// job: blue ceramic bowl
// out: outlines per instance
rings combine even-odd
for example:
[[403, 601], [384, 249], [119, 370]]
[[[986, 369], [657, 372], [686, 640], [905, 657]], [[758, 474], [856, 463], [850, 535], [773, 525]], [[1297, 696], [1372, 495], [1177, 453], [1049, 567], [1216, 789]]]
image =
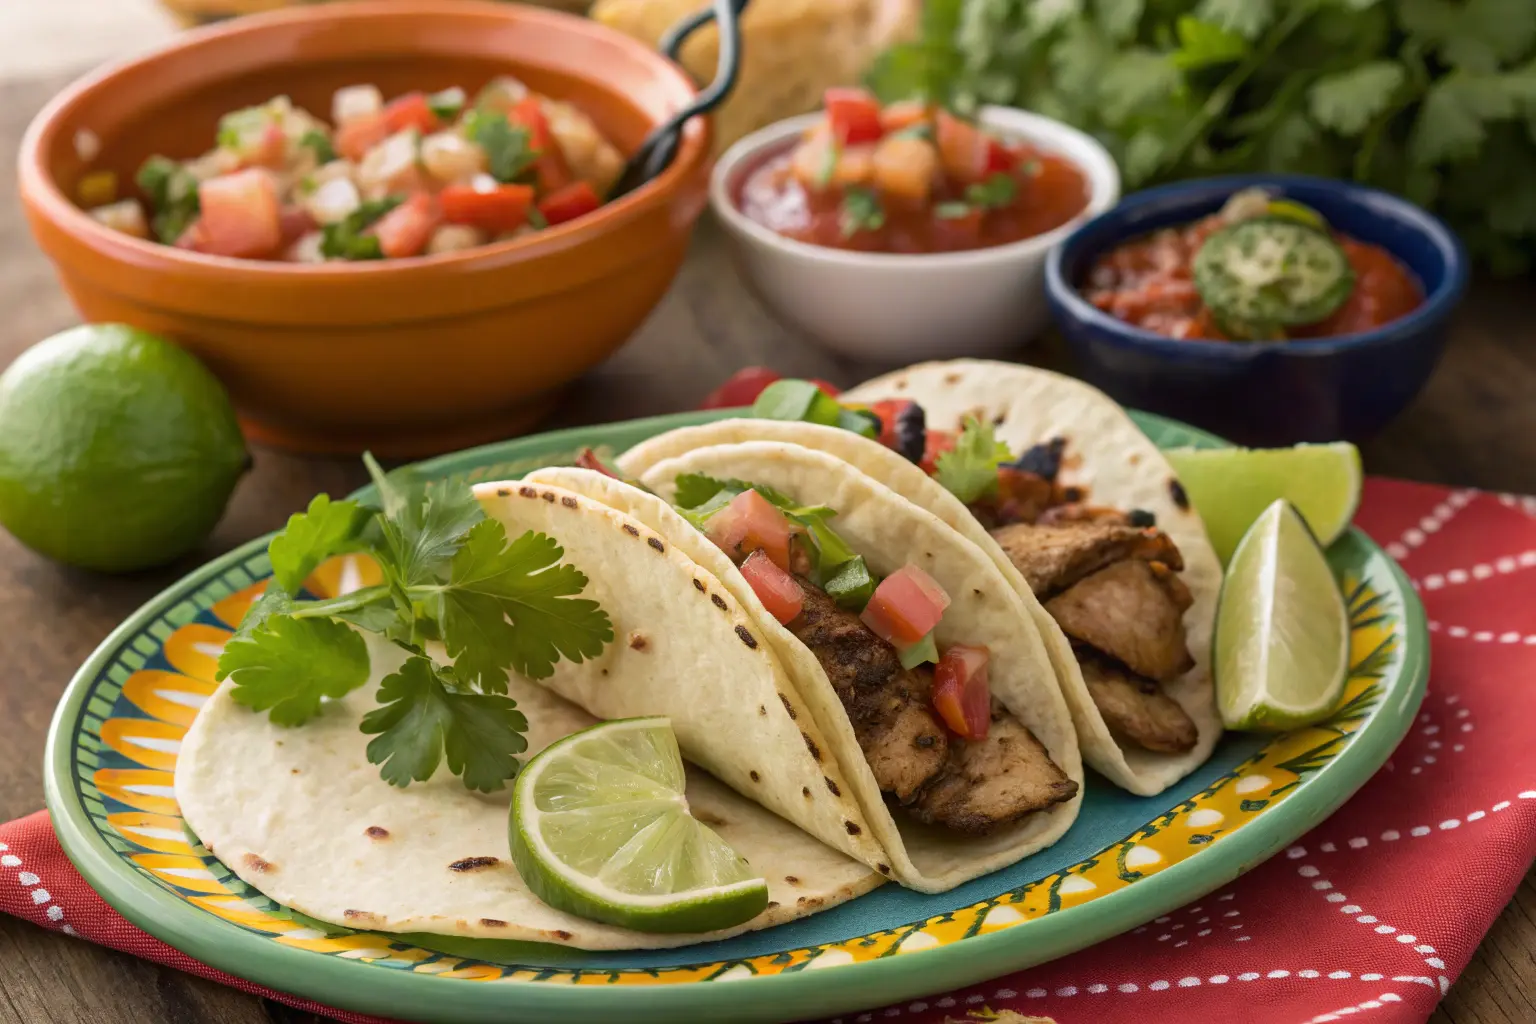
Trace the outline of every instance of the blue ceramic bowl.
[[[1259, 175], [1214, 178], [1169, 185], [1135, 193], [1076, 230], [1047, 258], [1046, 287], [1051, 314], [1065, 336], [1080, 375], [1124, 404], [1183, 419], [1247, 445], [1283, 445], [1301, 441], [1358, 440], [1377, 432], [1404, 409], [1425, 384], [1445, 345], [1449, 317], [1465, 292], [1469, 262], [1461, 242], [1442, 222], [1414, 205], [1387, 193], [1346, 182], [1298, 175]], [[1427, 300], [1408, 316], [1374, 330], [1324, 339], [1261, 343], [1211, 343], [1174, 340], [1128, 324], [1094, 307], [1078, 291], [1097, 256], [1117, 245], [1160, 228], [1186, 224], [1217, 211], [1235, 191], [1258, 185], [1317, 209], [1334, 228], [1354, 238], [1386, 248], [1417, 277]]]

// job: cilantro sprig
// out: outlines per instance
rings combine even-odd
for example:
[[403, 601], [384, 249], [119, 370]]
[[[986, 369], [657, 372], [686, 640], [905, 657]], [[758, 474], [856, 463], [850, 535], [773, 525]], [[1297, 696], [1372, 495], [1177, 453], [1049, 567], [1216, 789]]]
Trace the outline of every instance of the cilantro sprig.
[[481, 146], [486, 151], [489, 172], [498, 182], [509, 183], [517, 180], [533, 167], [540, 155], [531, 145], [531, 134], [526, 127], [512, 124], [503, 112], [481, 108], [471, 112], [466, 119], [463, 130], [466, 137]]
[[939, 483], [963, 502], [968, 504], [996, 492], [998, 485], [998, 467], [1013, 458], [1007, 445], [996, 440], [992, 426], [968, 415], [952, 450], [940, 454], [935, 462], [935, 475]]
[[136, 175], [136, 184], [146, 193], [153, 213], [151, 226], [158, 240], [167, 244], [174, 244], [201, 212], [197, 178], [181, 164], [161, 155], [154, 155], [145, 160]]
[[[561, 659], [577, 663], [598, 656], [614, 636], [610, 619], [595, 601], [579, 597], [589, 579], [572, 565], [560, 564], [564, 551], [553, 537], [531, 531], [511, 540], [500, 522], [486, 517], [467, 485], [446, 482], [432, 486], [405, 470], [386, 476], [370, 456], [364, 458], [378, 491], [379, 508], [317, 496], [268, 546], [274, 577], [221, 654], [216, 677], [233, 681], [232, 699], [284, 726], [299, 727], [323, 712], [324, 702], [344, 697], [367, 682], [372, 664], [363, 632], [378, 634], [406, 654], [399, 668], [384, 677], [376, 696], [380, 706], [365, 716], [360, 729], [372, 736], [366, 754], [392, 786], [429, 779], [443, 763], [471, 789], [492, 792], [517, 772], [528, 722], [507, 693], [509, 670], [531, 679], [547, 678]], [[382, 584], [323, 601], [299, 598], [305, 579], [327, 558], [346, 552], [364, 552], [379, 564]], [[442, 665], [427, 655], [426, 643], [440, 640], [454, 663]]]
[[356, 260], [383, 259], [381, 244], [376, 235], [366, 234], [366, 230], [405, 200], [403, 196], [387, 196], [381, 199], [365, 201], [341, 220], [325, 225], [322, 230], [321, 252], [325, 256]]
[[770, 384], [755, 400], [751, 410], [752, 418], [807, 422], [849, 430], [867, 437], [877, 437], [879, 433], [879, 420], [867, 410], [849, 408], [842, 405], [812, 381], [799, 379], [783, 379]]

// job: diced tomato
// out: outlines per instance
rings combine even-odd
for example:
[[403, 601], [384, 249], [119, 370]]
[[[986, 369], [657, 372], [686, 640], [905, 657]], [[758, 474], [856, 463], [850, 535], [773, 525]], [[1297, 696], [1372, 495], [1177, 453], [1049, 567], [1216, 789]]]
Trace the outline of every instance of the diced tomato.
[[713, 542], [734, 559], [760, 549], [780, 568], [787, 569], [789, 564], [790, 525], [784, 514], [753, 489], [738, 495], [726, 506], [713, 515], [706, 526], [706, 533]]
[[991, 136], [986, 136], [988, 143], [986, 174], [1011, 171], [1017, 166], [1019, 154], [1014, 148]]
[[935, 709], [948, 727], [960, 738], [973, 741], [985, 739], [990, 725], [989, 654], [988, 648], [954, 645], [944, 651], [935, 670], [932, 692], [932, 701]]
[[925, 571], [909, 563], [880, 583], [860, 617], [868, 627], [883, 639], [901, 649], [921, 640], [938, 624], [950, 600], [944, 590]]
[[531, 186], [515, 184], [501, 184], [492, 189], [482, 191], [470, 185], [450, 185], [444, 188], [439, 195], [443, 218], [450, 223], [471, 225], [495, 234], [513, 231], [525, 224], [534, 200], [534, 190]]
[[200, 208], [198, 250], [223, 256], [253, 258], [270, 256], [280, 248], [282, 240], [281, 217], [276, 189], [272, 176], [265, 170], [252, 168], [206, 180], [200, 184], [198, 192]]
[[592, 448], [588, 447], [582, 450], [576, 460], [576, 466], [595, 471], [614, 479], [622, 479], [619, 475], [604, 464], [596, 455]]
[[809, 381], [818, 387], [817, 388], [829, 397], [836, 398], [841, 394], [841, 389], [824, 380], [817, 378], [810, 378]]
[[412, 128], [424, 134], [435, 132], [441, 123], [431, 109], [425, 94], [419, 91], [414, 91], [405, 94], [388, 103], [382, 110], [382, 116], [389, 134]]
[[900, 448], [896, 432], [896, 423], [901, 413], [914, 402], [909, 399], [880, 400], [870, 405], [870, 411], [878, 417], [881, 424], [880, 443], [894, 450]]
[[781, 375], [767, 367], [751, 366], [739, 370], [706, 397], [699, 408], [706, 409], [730, 408], [751, 405], [767, 386], [781, 379]]
[[280, 224], [281, 240], [284, 247], [318, 227], [317, 223], [307, 210], [300, 206], [283, 206], [280, 211]]
[[741, 572], [766, 610], [781, 624], [788, 624], [800, 614], [803, 604], [803, 592], [790, 574], [775, 563], [764, 550], [756, 550], [741, 565]]
[[589, 183], [585, 181], [576, 181], [549, 194], [537, 204], [539, 211], [551, 226], [567, 222], [599, 208], [601, 201]]
[[360, 162], [371, 149], [393, 134], [386, 123], [383, 112], [353, 119], [341, 125], [335, 133], [334, 148], [338, 154], [355, 163]]
[[991, 158], [991, 140], [976, 127], [941, 110], [936, 116], [936, 140], [942, 165], [946, 174], [962, 183], [979, 182], [987, 176]]
[[572, 175], [563, 153], [553, 136], [538, 96], [528, 95], [513, 106], [507, 116], [512, 123], [521, 125], [529, 131], [529, 148], [540, 154], [533, 167], [539, 190], [543, 193], [552, 193], [571, 183]]
[[829, 88], [824, 92], [823, 103], [833, 137], [846, 146], [874, 142], [880, 139], [884, 131], [881, 122], [881, 111], [878, 101], [866, 91], [858, 88]]
[[924, 102], [916, 100], [895, 102], [882, 109], [879, 116], [883, 130], [889, 133], [899, 131], [927, 121], [929, 116], [929, 108]]
[[432, 233], [442, 219], [436, 202], [430, 194], [419, 191], [390, 211], [371, 228], [371, 232], [378, 237], [383, 256], [392, 259], [419, 255], [424, 251]]
[[200, 217], [191, 222], [173, 244], [175, 247], [191, 251], [204, 251], [203, 246], [204, 239]]
[[927, 429], [924, 452], [920, 465], [923, 470], [931, 475], [936, 471], [936, 461], [939, 456], [955, 447], [956, 435], [950, 432], [934, 429]]
[[287, 138], [281, 127], [275, 124], [268, 124], [264, 128], [255, 148], [245, 156], [243, 163], [247, 166], [257, 166], [280, 171], [286, 163], [287, 147]]

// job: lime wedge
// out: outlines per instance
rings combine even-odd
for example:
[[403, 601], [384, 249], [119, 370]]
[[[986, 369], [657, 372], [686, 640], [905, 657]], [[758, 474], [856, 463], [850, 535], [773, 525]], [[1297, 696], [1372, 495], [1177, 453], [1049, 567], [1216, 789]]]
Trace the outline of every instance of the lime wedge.
[[1296, 507], [1320, 543], [1327, 547], [1347, 529], [1360, 501], [1362, 473], [1359, 451], [1346, 441], [1271, 449], [1218, 448], [1204, 449], [1181, 448], [1165, 451], [1195, 509], [1200, 513], [1218, 558], [1227, 565], [1245, 532], [1271, 503], [1283, 498]]
[[1340, 700], [1349, 665], [1350, 626], [1345, 603], [1321, 548], [1294, 507], [1280, 499], [1265, 509], [1239, 544], [1220, 591], [1214, 638], [1215, 682], [1220, 713], [1227, 728], [1250, 731], [1283, 731], [1326, 719]]
[[512, 858], [526, 884], [547, 905], [585, 918], [645, 932], [702, 932], [738, 925], [766, 909], [768, 886], [726, 842], [690, 814], [686, 798], [684, 765], [668, 719], [640, 718], [602, 723], [554, 743], [529, 761], [515, 782], [509, 827]]

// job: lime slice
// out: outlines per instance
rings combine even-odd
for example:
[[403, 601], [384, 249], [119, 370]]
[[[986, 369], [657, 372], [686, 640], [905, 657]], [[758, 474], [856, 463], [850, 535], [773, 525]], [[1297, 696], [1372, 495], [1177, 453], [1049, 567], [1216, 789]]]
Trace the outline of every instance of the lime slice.
[[511, 855], [526, 884], [547, 905], [585, 918], [645, 932], [704, 932], [737, 925], [763, 912], [769, 899], [765, 881], [718, 835], [690, 815], [686, 798], [684, 766], [668, 719], [640, 718], [603, 723], [555, 742], [528, 762], [515, 783], [509, 825]]
[[1261, 514], [1238, 546], [1220, 591], [1214, 639], [1215, 681], [1220, 712], [1227, 728], [1252, 731], [1283, 731], [1326, 719], [1340, 700], [1349, 664], [1350, 626], [1345, 604], [1323, 551], [1293, 506], [1279, 499]]
[[1165, 452], [1192, 503], [1201, 516], [1219, 560], [1228, 563], [1242, 536], [1272, 502], [1284, 498], [1296, 507], [1323, 547], [1332, 543], [1347, 529], [1360, 501], [1362, 473], [1359, 451], [1347, 441], [1272, 449], [1217, 448], [1205, 449], [1181, 448]]

